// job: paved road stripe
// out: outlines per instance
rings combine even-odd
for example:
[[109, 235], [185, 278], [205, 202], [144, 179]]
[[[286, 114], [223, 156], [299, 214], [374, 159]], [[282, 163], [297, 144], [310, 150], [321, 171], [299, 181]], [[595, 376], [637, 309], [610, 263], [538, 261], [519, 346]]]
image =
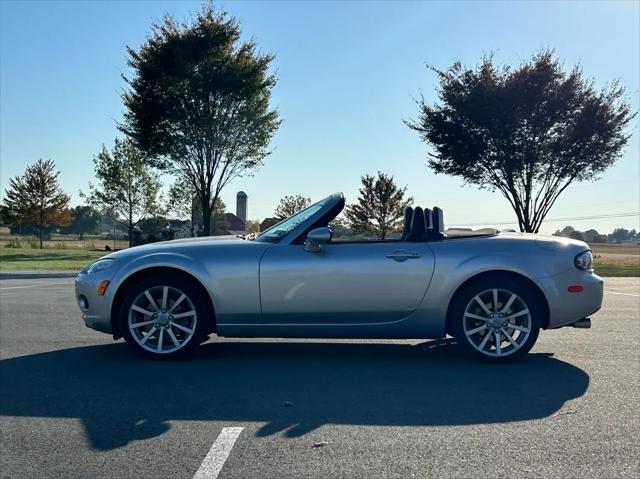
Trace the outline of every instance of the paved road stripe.
[[200, 467], [194, 476], [194, 479], [214, 479], [218, 476], [236, 441], [243, 429], [242, 427], [224, 427], [221, 432], [213, 444], [209, 452], [203, 461]]
[[607, 291], [607, 293], [612, 294], [622, 295], [636, 297], [640, 297], [640, 295], [636, 294], [626, 293], [617, 292]]
[[52, 283], [47, 283], [28, 285], [14, 286], [4, 287], [0, 288], [0, 291], [12, 290], [17, 289], [21, 289], [41, 287], [45, 287], [57, 285], [70, 285], [74, 283], [72, 282], [56, 282]]

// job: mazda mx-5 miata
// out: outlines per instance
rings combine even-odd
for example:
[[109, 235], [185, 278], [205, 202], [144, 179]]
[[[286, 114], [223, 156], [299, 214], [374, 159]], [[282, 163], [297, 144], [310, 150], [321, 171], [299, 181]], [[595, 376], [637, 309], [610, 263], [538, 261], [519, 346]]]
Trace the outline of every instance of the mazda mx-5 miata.
[[585, 243], [569, 239], [486, 229], [476, 231], [444, 230], [442, 210], [416, 207], [406, 210], [404, 232], [396, 239], [374, 240], [338, 240], [329, 225], [346, 204], [342, 194], [334, 194], [299, 212], [253, 238], [223, 237], [192, 238], [139, 246], [109, 254], [85, 268], [75, 280], [76, 297], [87, 326], [123, 339], [138, 351], [154, 357], [174, 357], [192, 352], [213, 333], [226, 337], [347, 338], [441, 338], [452, 335], [459, 346], [475, 356], [499, 363], [525, 354], [533, 347], [540, 330], [570, 326], [589, 328], [591, 314], [600, 309], [603, 296], [603, 280], [593, 273], [591, 252]]

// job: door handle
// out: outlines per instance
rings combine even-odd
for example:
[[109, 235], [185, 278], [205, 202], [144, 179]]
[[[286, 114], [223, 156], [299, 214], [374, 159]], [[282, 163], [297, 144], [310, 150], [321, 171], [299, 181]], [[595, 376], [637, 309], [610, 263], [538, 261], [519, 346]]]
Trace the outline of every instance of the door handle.
[[416, 252], [412, 252], [405, 250], [396, 250], [391, 253], [386, 255], [387, 258], [402, 262], [408, 259], [413, 259], [420, 258], [420, 254]]

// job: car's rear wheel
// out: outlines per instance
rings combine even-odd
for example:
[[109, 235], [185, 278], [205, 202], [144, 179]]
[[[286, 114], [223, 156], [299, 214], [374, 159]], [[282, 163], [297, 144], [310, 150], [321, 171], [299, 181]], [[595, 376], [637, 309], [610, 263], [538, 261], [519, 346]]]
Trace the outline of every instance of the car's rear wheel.
[[456, 297], [452, 314], [452, 324], [457, 342], [465, 351], [485, 360], [493, 362], [505, 362], [519, 357], [527, 353], [534, 346], [539, 333], [541, 321], [541, 311], [535, 296], [524, 282], [508, 278], [497, 277], [473, 282], [465, 287]]
[[137, 351], [149, 357], [162, 358], [182, 357], [193, 352], [205, 337], [206, 323], [209, 319], [206, 300], [200, 288], [190, 282], [175, 278], [161, 276], [142, 281], [129, 291], [122, 304], [120, 315], [120, 327], [126, 341]]

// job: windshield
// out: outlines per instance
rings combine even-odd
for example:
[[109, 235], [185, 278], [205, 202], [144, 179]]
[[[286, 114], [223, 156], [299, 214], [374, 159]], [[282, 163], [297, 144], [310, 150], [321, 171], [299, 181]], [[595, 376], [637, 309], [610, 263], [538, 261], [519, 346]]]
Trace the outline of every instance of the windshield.
[[293, 215], [261, 233], [256, 239], [268, 242], [274, 242], [285, 236], [320, 210], [330, 201], [331, 197], [328, 197], [320, 201]]

